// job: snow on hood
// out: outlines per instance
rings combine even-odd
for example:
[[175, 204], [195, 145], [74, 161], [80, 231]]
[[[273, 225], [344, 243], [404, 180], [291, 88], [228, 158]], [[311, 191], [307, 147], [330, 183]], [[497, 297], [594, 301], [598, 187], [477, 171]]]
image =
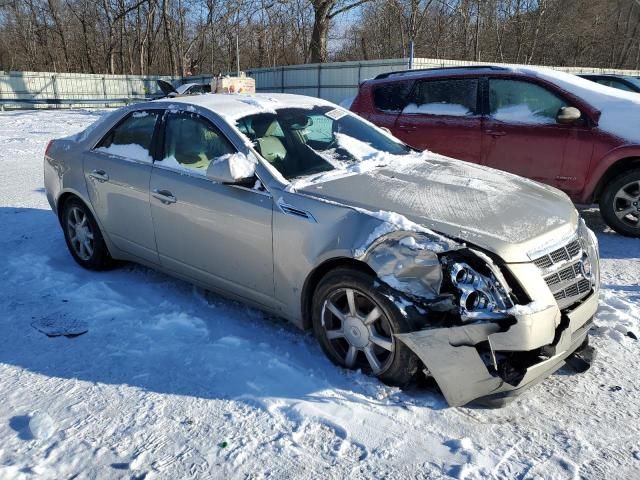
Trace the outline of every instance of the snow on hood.
[[599, 84], [572, 74], [546, 68], [521, 67], [514, 70], [530, 75], [534, 75], [550, 82], [584, 100], [595, 108], [601, 111], [601, 116], [598, 123], [602, 130], [634, 143], [640, 143], [640, 94], [616, 89]]
[[576, 232], [578, 219], [577, 212], [567, 196], [557, 189], [511, 174], [430, 153], [421, 153], [417, 162], [415, 155], [407, 161], [395, 161], [378, 168], [308, 183], [297, 187], [301, 193], [368, 211], [386, 211], [395, 212], [433, 231], [482, 247], [499, 255], [507, 261], [529, 261], [527, 254], [541, 244], [566, 238]]

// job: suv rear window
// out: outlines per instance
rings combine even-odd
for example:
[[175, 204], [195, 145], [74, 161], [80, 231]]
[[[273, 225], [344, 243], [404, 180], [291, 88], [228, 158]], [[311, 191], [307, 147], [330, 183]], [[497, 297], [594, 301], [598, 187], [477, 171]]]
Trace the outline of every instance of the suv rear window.
[[412, 82], [408, 81], [400, 81], [386, 84], [374, 88], [373, 95], [374, 105], [378, 110], [392, 112], [400, 112], [405, 107], [407, 99], [411, 89]]
[[478, 79], [451, 79], [449, 80], [425, 80], [418, 83], [408, 105], [404, 109], [403, 113], [410, 114], [422, 114], [456, 116], [476, 115], [477, 110]]

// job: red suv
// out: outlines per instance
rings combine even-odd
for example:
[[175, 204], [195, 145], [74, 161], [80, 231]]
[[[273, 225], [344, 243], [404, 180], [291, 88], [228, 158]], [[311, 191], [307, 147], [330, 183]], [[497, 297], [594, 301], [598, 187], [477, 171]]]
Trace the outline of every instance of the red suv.
[[396, 136], [417, 149], [428, 149], [437, 153], [507, 171], [552, 185], [566, 192], [576, 203], [587, 204], [599, 202], [602, 215], [608, 224], [620, 234], [640, 237], [640, 96], [600, 85], [573, 75], [548, 69], [478, 66], [406, 71], [387, 73], [362, 83], [350, 109], [381, 127], [386, 127]]

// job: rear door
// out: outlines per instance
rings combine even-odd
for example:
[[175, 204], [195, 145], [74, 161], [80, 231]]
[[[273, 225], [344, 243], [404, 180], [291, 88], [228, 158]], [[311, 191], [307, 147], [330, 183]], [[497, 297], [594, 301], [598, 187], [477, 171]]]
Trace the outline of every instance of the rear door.
[[268, 192], [251, 188], [216, 183], [206, 178], [206, 170], [211, 161], [223, 155], [235, 153], [236, 149], [218, 128], [209, 120], [195, 113], [178, 111], [165, 114], [162, 159], [154, 163], [151, 179], [151, 208], [160, 262], [167, 268], [228, 292], [263, 303], [273, 296], [273, 266], [271, 222], [272, 218], [272, 198]]
[[152, 167], [152, 147], [160, 114], [157, 110], [132, 112], [124, 118], [102, 138], [94, 148], [85, 153], [83, 167], [91, 203], [101, 224], [116, 247], [145, 260], [157, 263], [157, 256], [149, 200], [149, 184]]
[[588, 161], [588, 154], [580, 143], [578, 126], [559, 124], [556, 119], [561, 107], [571, 106], [560, 95], [550, 89], [526, 80], [503, 78], [488, 78], [488, 115], [483, 124], [483, 149], [484, 163], [488, 166], [526, 177], [561, 188], [563, 183], [563, 164], [567, 155], [580, 155], [585, 153]]
[[425, 79], [417, 81], [409, 100], [398, 117], [393, 131], [396, 136], [412, 146], [421, 150], [426, 149], [444, 155], [476, 163], [481, 162], [481, 127], [482, 119], [478, 106], [479, 81], [475, 78], [458, 78], [454, 79]]

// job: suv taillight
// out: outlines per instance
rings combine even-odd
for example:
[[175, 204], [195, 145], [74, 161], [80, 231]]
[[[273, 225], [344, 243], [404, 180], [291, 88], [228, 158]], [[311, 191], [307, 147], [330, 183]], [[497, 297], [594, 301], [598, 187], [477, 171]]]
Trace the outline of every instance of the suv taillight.
[[48, 156], [49, 151], [54, 141], [53, 138], [51, 141], [50, 139], [45, 150], [45, 157]]

